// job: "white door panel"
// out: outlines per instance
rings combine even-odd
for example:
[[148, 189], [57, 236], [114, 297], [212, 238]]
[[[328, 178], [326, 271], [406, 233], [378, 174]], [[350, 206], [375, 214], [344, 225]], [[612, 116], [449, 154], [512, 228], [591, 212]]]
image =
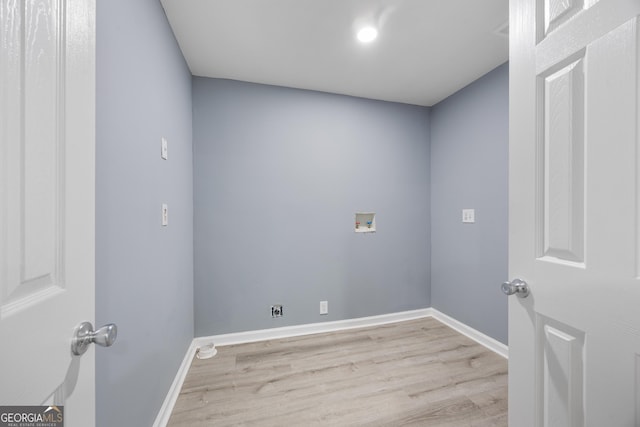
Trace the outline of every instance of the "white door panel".
[[550, 0], [515, 0], [511, 1], [510, 104], [510, 275], [527, 281], [531, 292], [528, 298], [510, 298], [509, 307], [510, 384], [509, 423], [515, 426], [640, 426], [638, 365], [640, 350], [640, 279], [640, 167], [639, 124], [640, 2], [629, 0], [572, 1]]
[[91, 0], [2, 0], [0, 12], [0, 78], [2, 82], [0, 118], [0, 405], [37, 405], [47, 403], [65, 405], [65, 425], [91, 425], [95, 424], [94, 381], [94, 354], [92, 350], [81, 358], [71, 356], [70, 343], [74, 327], [83, 320], [94, 321], [94, 210], [95, 6]]

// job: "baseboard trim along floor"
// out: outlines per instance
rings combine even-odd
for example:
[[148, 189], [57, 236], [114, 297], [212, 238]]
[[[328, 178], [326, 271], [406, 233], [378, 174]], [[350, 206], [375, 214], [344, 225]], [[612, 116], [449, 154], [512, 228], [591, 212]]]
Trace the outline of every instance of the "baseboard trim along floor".
[[434, 309], [432, 309], [432, 317], [480, 344], [501, 356], [508, 359], [508, 346], [492, 338], [449, 316]]
[[181, 390], [192, 361], [199, 347], [214, 343], [217, 347], [229, 345], [246, 343], [345, 330], [379, 325], [428, 317], [432, 317], [501, 356], [508, 359], [508, 347], [500, 342], [484, 334], [433, 308], [416, 310], [352, 319], [310, 324], [218, 335], [194, 338], [188, 349], [153, 425], [155, 427], [166, 427]]
[[179, 395], [192, 362], [197, 350], [195, 338], [188, 348], [184, 358], [177, 372], [173, 382], [154, 422], [153, 427], [165, 427], [168, 423], [172, 412]]

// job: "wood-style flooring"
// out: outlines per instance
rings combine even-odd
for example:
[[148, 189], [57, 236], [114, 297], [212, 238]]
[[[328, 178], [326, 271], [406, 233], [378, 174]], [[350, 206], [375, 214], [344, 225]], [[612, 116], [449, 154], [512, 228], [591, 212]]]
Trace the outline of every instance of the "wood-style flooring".
[[218, 354], [213, 358], [205, 360], [194, 359], [170, 419], [169, 426], [453, 426], [507, 426], [507, 363], [505, 359], [432, 318], [426, 318], [379, 326], [246, 344], [218, 347]]

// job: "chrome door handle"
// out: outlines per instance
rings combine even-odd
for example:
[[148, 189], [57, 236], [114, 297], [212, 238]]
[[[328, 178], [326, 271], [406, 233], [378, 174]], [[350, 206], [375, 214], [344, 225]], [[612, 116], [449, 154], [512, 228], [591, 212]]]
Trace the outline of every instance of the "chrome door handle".
[[528, 285], [526, 282], [520, 279], [515, 279], [510, 282], [508, 281], [503, 283], [501, 287], [503, 293], [507, 295], [507, 296], [515, 294], [521, 298], [526, 298], [530, 293]]
[[108, 324], [95, 331], [93, 329], [91, 322], [84, 322], [76, 326], [71, 345], [71, 349], [73, 354], [78, 356], [83, 354], [87, 351], [89, 344], [94, 343], [106, 347], [112, 346], [117, 337], [117, 326], [114, 324]]

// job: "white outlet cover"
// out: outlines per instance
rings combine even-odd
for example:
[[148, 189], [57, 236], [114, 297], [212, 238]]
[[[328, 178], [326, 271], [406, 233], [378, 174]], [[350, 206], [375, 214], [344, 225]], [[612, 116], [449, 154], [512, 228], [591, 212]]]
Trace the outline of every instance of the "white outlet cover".
[[328, 314], [328, 301], [320, 301], [320, 314], [323, 315]]
[[462, 222], [465, 223], [475, 223], [475, 210], [473, 209], [463, 209], [462, 212]]

